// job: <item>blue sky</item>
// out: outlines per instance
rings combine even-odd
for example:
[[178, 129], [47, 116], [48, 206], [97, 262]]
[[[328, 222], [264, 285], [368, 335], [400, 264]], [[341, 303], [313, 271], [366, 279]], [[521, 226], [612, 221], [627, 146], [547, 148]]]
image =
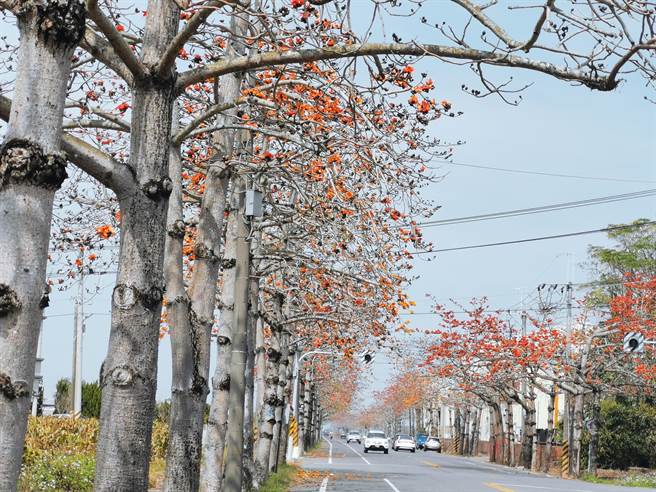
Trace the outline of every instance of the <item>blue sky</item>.
[[[517, 107], [509, 106], [496, 98], [476, 99], [460, 91], [461, 83], [475, 83], [468, 69], [423, 59], [416, 66], [418, 72], [428, 72], [436, 84], [435, 98], [452, 100], [455, 109], [465, 112], [459, 119], [442, 119], [435, 128], [435, 135], [447, 140], [465, 140], [466, 144], [457, 149], [454, 160], [458, 162], [534, 171], [643, 180], [635, 183], [572, 179], [517, 174], [443, 165], [445, 180], [426, 189], [426, 195], [443, 206], [436, 218], [447, 218], [577, 200], [655, 188], [656, 174], [656, 106], [645, 101], [643, 88], [635, 83], [621, 85], [614, 93], [600, 93], [528, 72], [513, 72], [514, 77], [523, 83], [535, 82], [523, 95], [523, 102]], [[568, 254], [576, 265], [572, 280], [583, 281], [588, 275], [583, 265], [589, 244], [607, 244], [604, 235], [599, 234], [516, 245], [443, 253], [431, 262], [415, 261], [415, 273], [422, 277], [409, 290], [420, 312], [428, 309], [427, 293], [445, 302], [451, 297], [464, 301], [472, 297], [488, 296], [493, 307], [504, 308], [517, 305], [525, 294], [541, 283], [563, 283], [568, 281]], [[552, 213], [425, 229], [425, 236], [441, 248], [508, 240], [602, 228], [609, 224], [628, 222], [640, 217], [655, 218], [656, 200], [645, 198]], [[73, 316], [72, 292], [55, 292], [44, 323], [44, 366], [46, 399], [51, 401], [57, 379], [71, 375]], [[103, 290], [84, 308], [95, 315], [88, 319], [84, 348], [83, 379], [95, 380], [106, 352], [109, 330], [109, 305], [113, 279], [106, 275], [98, 280]], [[167, 338], [161, 343], [157, 399], [167, 398], [170, 392], [170, 346]], [[383, 356], [376, 358], [371, 388], [381, 388], [391, 368]], [[431, 327], [431, 316], [413, 316], [412, 325], [420, 328]], [[501, 69], [494, 71], [501, 76], [512, 74]]]

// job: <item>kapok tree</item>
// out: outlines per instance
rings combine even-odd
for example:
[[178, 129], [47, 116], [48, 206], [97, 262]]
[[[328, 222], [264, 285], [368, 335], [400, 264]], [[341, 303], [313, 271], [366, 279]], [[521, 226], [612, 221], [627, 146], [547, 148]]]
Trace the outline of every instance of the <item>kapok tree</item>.
[[[653, 12], [639, 2], [627, 6], [597, 1], [566, 12], [550, 1], [540, 8], [530, 38], [517, 42], [487, 14], [490, 9], [459, 0], [455, 5], [496, 37], [494, 42], [482, 35], [475, 49], [465, 34], [454, 36], [455, 30], [437, 28], [435, 34], [443, 36], [444, 44], [405, 42], [394, 34], [394, 43], [362, 41], [349, 24], [347, 3], [333, 2], [320, 6], [295, 0], [281, 9], [268, 2], [251, 11], [250, 6], [211, 0], [199, 4], [149, 1], [145, 18], [141, 11], [130, 17], [120, 2], [109, 2], [100, 7], [95, 0], [86, 2], [90, 20], [81, 44], [87, 55], [124, 80], [131, 99], [119, 105], [125, 112], [129, 107], [132, 131], [128, 167], [76, 139], [64, 138], [62, 145], [71, 160], [116, 192], [122, 207], [119, 279], [113, 297], [112, 332], [102, 380], [105, 384], [95, 486], [100, 490], [125, 487], [145, 486], [148, 466], [148, 447], [153, 409], [158, 330], [162, 293], [162, 270], [167, 206], [170, 184], [166, 176], [173, 100], [189, 86], [224, 75], [271, 66], [342, 58], [367, 57], [373, 68], [388, 63], [387, 55], [431, 56], [472, 63], [488, 92], [501, 93], [500, 88], [491, 84], [481, 69], [488, 64], [532, 70], [601, 90], [613, 90], [624, 72], [636, 72], [652, 81], [654, 42], [645, 26], [653, 27]], [[253, 47], [254, 52], [235, 56], [221, 51], [221, 41], [206, 60], [202, 54], [193, 57], [194, 67], [177, 73], [176, 58], [197, 45], [214, 48], [211, 18], [221, 15], [265, 20], [242, 43]], [[38, 221], [21, 221], [23, 232], [41, 237], [39, 257], [45, 258], [47, 227]], [[578, 39], [586, 38], [594, 48], [580, 52], [560, 47], [569, 30], [575, 31]], [[23, 266], [16, 260], [7, 263], [7, 274], [0, 281], [16, 294], [13, 277]], [[10, 303], [15, 306], [38, 306], [43, 293], [34, 290]], [[0, 6], [21, 17], [29, 6], [18, 0], [4, 0]], [[16, 96], [33, 93], [41, 78], [32, 78], [16, 85]], [[22, 433], [11, 439], [13, 473], [7, 473], [13, 482]], [[3, 345], [2, 359], [13, 364], [24, 357], [30, 367], [34, 362], [29, 350], [5, 358]], [[33, 268], [29, 279], [34, 285], [45, 284], [45, 270]], [[49, 217], [51, 206], [48, 201], [34, 205], [36, 217]], [[9, 238], [19, 237], [14, 220], [10, 226], [1, 229]], [[391, 15], [405, 12], [392, 2], [384, 5]], [[62, 74], [59, 68], [68, 66], [65, 60], [45, 72]], [[560, 66], [550, 62], [556, 52], [566, 60]], [[9, 196], [3, 195], [3, 206], [17, 210]], [[44, 2], [45, 11], [61, 4], [54, 0]], [[376, 3], [373, 12], [378, 18], [386, 16]], [[324, 32], [337, 22], [339, 34]], [[2, 99], [3, 113], [8, 115], [9, 100]], [[15, 103], [38, 109], [32, 102], [24, 104], [19, 96]], [[141, 347], [134, 347], [133, 339], [145, 340]], [[36, 340], [35, 326], [28, 330], [32, 340]], [[33, 371], [25, 370], [28, 386]], [[131, 454], [122, 453], [122, 446], [135, 451]], [[550, 13], [557, 27], [547, 21]], [[67, 40], [78, 41], [79, 33]], [[11, 343], [12, 351], [21, 343]], [[12, 405], [2, 400], [0, 405]]]

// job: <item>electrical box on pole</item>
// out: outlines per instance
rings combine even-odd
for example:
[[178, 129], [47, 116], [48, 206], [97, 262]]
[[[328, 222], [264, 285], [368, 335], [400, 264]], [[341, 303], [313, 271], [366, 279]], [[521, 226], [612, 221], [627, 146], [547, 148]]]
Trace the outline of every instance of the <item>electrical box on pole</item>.
[[246, 190], [245, 195], [245, 208], [244, 215], [248, 217], [262, 217], [263, 213], [263, 199], [262, 192], [256, 190], [250, 189], [252, 190]]

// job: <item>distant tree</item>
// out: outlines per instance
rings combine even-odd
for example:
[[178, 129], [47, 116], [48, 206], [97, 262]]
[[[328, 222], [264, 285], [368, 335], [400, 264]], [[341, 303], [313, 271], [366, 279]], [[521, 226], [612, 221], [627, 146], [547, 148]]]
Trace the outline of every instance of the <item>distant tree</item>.
[[170, 413], [171, 405], [170, 400], [165, 400], [156, 404], [155, 415], [155, 419], [168, 424], [170, 417]]
[[101, 400], [102, 394], [101, 389], [97, 381], [89, 383], [82, 382], [82, 416], [87, 417], [96, 418], [100, 417]]
[[649, 224], [650, 220], [642, 218], [634, 221], [625, 228], [615, 229], [608, 233], [608, 238], [616, 242], [614, 247], [589, 246], [589, 252], [591, 263], [591, 268], [596, 281], [600, 284], [592, 293], [589, 301], [596, 305], [606, 305], [611, 297], [622, 294], [624, 277], [628, 274], [652, 276], [656, 275], [656, 225]]
[[58, 381], [56, 386], [55, 403], [55, 413], [57, 414], [70, 413], [72, 409], [72, 398], [71, 383], [68, 378], [63, 378]]

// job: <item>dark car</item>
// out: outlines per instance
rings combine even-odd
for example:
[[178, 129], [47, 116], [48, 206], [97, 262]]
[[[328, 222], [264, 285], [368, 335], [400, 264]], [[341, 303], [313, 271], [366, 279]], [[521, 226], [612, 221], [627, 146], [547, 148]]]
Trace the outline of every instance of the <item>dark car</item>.
[[428, 435], [424, 434], [417, 434], [415, 441], [418, 449], [423, 449], [425, 443], [428, 437]]

